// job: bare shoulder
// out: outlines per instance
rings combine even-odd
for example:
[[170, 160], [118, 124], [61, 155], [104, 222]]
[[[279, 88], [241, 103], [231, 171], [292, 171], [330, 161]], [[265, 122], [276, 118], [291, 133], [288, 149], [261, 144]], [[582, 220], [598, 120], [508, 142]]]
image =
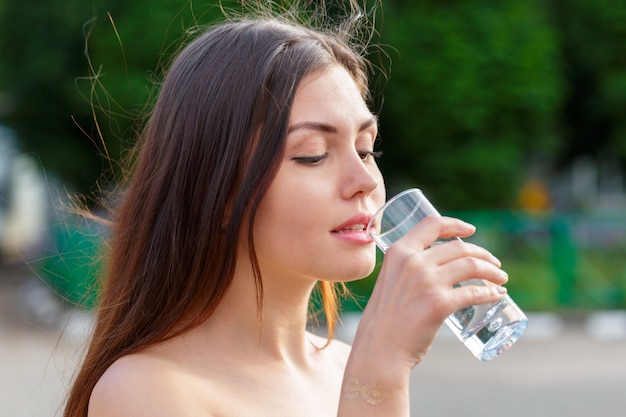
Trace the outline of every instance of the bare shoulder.
[[152, 417], [165, 416], [212, 416], [203, 407], [191, 400], [192, 391], [186, 377], [171, 361], [147, 354], [140, 353], [123, 357], [111, 365], [95, 386], [90, 399], [89, 410], [89, 417], [121, 417], [130, 416], [139, 417], [148, 416]]

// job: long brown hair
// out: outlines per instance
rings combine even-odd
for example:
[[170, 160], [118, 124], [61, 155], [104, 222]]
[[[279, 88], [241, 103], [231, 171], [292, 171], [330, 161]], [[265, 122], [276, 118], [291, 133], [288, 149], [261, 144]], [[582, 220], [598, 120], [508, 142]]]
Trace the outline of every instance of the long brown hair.
[[[300, 81], [308, 74], [334, 64], [339, 64], [348, 70], [366, 97], [367, 87], [364, 59], [337, 34], [324, 33], [275, 19], [257, 18], [223, 23], [210, 29], [191, 42], [175, 59], [164, 80], [151, 116], [138, 142], [132, 177], [113, 222], [106, 271], [94, 333], [85, 359], [70, 392], [64, 417], [86, 417], [91, 391], [106, 369], [118, 358], [180, 334], [198, 325], [210, 316], [230, 286], [236, 262], [236, 249], [239, 236], [247, 238], [256, 281], [259, 306], [262, 306], [262, 286], [252, 233], [256, 210], [279, 166], [282, 157], [291, 104]], [[334, 285], [322, 281], [321, 292], [331, 337], [337, 314], [337, 303]]]

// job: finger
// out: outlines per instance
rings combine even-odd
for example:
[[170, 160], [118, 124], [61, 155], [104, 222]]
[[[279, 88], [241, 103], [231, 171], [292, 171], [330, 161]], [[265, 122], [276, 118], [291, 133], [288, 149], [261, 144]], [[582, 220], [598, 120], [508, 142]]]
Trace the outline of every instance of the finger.
[[399, 245], [407, 245], [416, 250], [420, 251], [431, 246], [437, 239], [456, 237], [466, 237], [472, 235], [475, 230], [474, 226], [461, 220], [448, 217], [432, 216], [424, 217], [419, 223], [397, 242]]
[[[473, 235], [477, 228], [473, 225], [457, 218], [445, 217], [445, 216], [441, 218], [445, 221], [451, 222], [448, 227], [445, 228], [440, 235], [440, 239], [465, 238]], [[454, 227], [457, 223], [461, 226]]]
[[428, 249], [429, 255], [433, 261], [440, 265], [447, 263], [459, 258], [469, 256], [481, 259], [491, 263], [497, 267], [501, 267], [501, 261], [484, 248], [474, 244], [457, 239], [448, 241], [436, 242]]
[[439, 270], [441, 280], [447, 285], [452, 286], [456, 284], [460, 284], [467, 280], [480, 279], [490, 282], [499, 286], [505, 284], [508, 280], [508, 274], [504, 271], [490, 262], [476, 257], [463, 257], [451, 261], [441, 266]]
[[487, 285], [489, 286], [477, 285], [468, 285], [455, 288], [452, 290], [454, 295], [451, 305], [454, 305], [455, 311], [461, 308], [467, 307], [471, 305], [476, 305], [496, 302], [502, 299], [507, 293], [506, 287]]

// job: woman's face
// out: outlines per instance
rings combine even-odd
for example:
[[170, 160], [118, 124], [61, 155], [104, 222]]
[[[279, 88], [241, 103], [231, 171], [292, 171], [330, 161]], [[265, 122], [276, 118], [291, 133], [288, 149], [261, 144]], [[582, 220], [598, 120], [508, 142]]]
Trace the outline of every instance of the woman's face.
[[368, 109], [355, 83], [347, 71], [338, 65], [328, 69], [311, 74], [303, 79], [296, 93], [290, 117], [284, 158], [277, 174], [261, 203], [255, 220], [254, 235], [256, 252], [260, 263], [262, 276], [282, 276], [291, 279], [295, 277], [331, 281], [347, 281], [365, 277], [372, 271], [375, 264], [375, 246], [365, 233], [365, 228], [372, 214], [384, 203], [385, 195], [383, 180], [373, 154], [378, 122]]

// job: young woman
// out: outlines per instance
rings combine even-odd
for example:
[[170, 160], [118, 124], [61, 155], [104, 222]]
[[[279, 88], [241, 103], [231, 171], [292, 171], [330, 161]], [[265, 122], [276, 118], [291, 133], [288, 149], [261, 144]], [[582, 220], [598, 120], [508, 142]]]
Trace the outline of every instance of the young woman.
[[[507, 277], [496, 258], [481, 248], [458, 240], [427, 249], [437, 238], [472, 235], [474, 227], [452, 218], [428, 218], [387, 252], [376, 287], [364, 312], [352, 348], [332, 339], [337, 310], [334, 285], [368, 276], [375, 266], [375, 246], [363, 231], [372, 214], [385, 200], [384, 182], [376, 164], [377, 118], [369, 111], [365, 60], [337, 34], [325, 33], [275, 19], [258, 18], [225, 23], [212, 28], [189, 44], [173, 63], [163, 83], [155, 107], [139, 143], [133, 175], [114, 222], [105, 283], [93, 338], [69, 397], [64, 417], [252, 416], [256, 417], [409, 416], [408, 386], [411, 369], [424, 357], [445, 318], [461, 307], [500, 300]], [[320, 285], [331, 338], [318, 337], [306, 331], [309, 300], [315, 285]], [[454, 283], [478, 277], [498, 284], [493, 286], [454, 288]]]

